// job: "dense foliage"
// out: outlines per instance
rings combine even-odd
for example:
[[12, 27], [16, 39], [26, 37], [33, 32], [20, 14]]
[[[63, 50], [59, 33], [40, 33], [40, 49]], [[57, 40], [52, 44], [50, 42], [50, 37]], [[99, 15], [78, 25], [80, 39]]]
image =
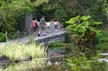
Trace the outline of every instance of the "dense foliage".
[[[25, 29], [25, 19], [26, 15], [27, 15], [34, 12], [35, 11], [36, 11], [35, 7], [36, 7], [44, 3], [44, 2], [48, 2], [48, 0], [0, 0], [0, 32], [5, 33], [6, 31], [9, 32], [15, 32], [21, 28], [19, 27], [23, 27], [23, 30], [21, 31], [25, 31], [24, 27]], [[2, 39], [4, 38], [0, 38], [1, 41], [3, 41], [7, 38]], [[0, 37], [4, 37], [5, 36], [0, 35]], [[3, 35], [5, 35], [4, 33]]]
[[16, 31], [18, 28], [18, 24], [24, 24], [25, 22], [25, 15], [31, 13], [39, 19], [42, 15], [45, 15], [47, 20], [52, 20], [50, 19], [56, 18], [60, 20], [61, 21], [66, 20], [74, 16], [81, 15], [91, 15], [94, 19], [105, 23], [107, 19], [108, 9], [108, 3], [107, 5], [108, 1], [106, 0], [87, 0], [89, 1], [85, 0], [0, 0], [0, 32], [11, 31]]
[[87, 0], [89, 1], [85, 0], [0, 0], [0, 32], [10, 31], [14, 31], [18, 30], [18, 24], [22, 24], [24, 27], [25, 19], [25, 15], [29, 14], [30, 13], [31, 13], [39, 19], [42, 15], [45, 15], [47, 20], [50, 20], [56, 18], [60, 20], [61, 21], [67, 20], [68, 19], [74, 16], [81, 15], [90, 15], [95, 19], [97, 20], [105, 23], [107, 19], [108, 7], [107, 2], [108, 4], [108, 1], [106, 0]]
[[0, 32], [0, 42], [6, 41], [6, 37], [4, 33]]
[[[71, 31], [72, 32], [74, 33], [71, 35], [72, 39], [73, 39], [81, 50], [83, 52], [88, 53], [95, 52], [97, 43], [98, 42], [98, 38], [99, 38], [101, 33], [102, 33], [100, 28], [101, 22], [94, 21], [91, 17], [92, 16], [79, 16], [72, 18], [69, 20], [65, 22], [68, 23], [68, 26], [65, 28]], [[90, 48], [90, 52], [89, 50]]]
[[5, 32], [6, 31], [10, 32], [18, 30], [18, 24], [22, 24], [22, 26], [25, 22], [25, 15], [29, 14], [29, 13], [33, 12], [34, 8], [35, 7], [36, 7], [43, 3], [43, 2], [47, 2], [47, 0], [40, 0], [42, 1], [39, 0], [33, 1], [33, 4], [31, 0], [0, 0], [0, 32]]
[[108, 1], [106, 0], [94, 0], [96, 1], [92, 0], [49, 0], [49, 2], [42, 5], [38, 7], [38, 13], [37, 11], [38, 15], [36, 16], [40, 16], [42, 14], [46, 15], [48, 19], [57, 18], [61, 20], [64, 19], [66, 20], [74, 16], [81, 15], [89, 15], [93, 16], [93, 18], [99, 21], [101, 21], [105, 22], [107, 18], [105, 17], [107, 17], [108, 5], [107, 6]]

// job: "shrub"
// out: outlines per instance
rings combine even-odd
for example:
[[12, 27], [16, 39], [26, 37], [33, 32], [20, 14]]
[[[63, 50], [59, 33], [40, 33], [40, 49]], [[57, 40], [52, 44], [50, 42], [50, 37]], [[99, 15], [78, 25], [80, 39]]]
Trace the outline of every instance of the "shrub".
[[70, 68], [71, 70], [76, 71], [82, 71], [82, 69], [87, 70], [85, 69], [90, 70], [91, 68], [90, 63], [86, 62], [88, 61], [84, 54], [80, 53], [78, 53], [74, 56], [71, 56], [67, 58], [66, 59], [66, 66]]
[[4, 33], [0, 32], [0, 42], [6, 41], [6, 38]]
[[65, 34], [65, 43], [70, 43], [74, 40], [71, 39], [72, 32], [69, 32]]
[[7, 37], [8, 35], [8, 39], [14, 39], [18, 37], [18, 34], [15, 32], [10, 32], [12, 33], [8, 33]]

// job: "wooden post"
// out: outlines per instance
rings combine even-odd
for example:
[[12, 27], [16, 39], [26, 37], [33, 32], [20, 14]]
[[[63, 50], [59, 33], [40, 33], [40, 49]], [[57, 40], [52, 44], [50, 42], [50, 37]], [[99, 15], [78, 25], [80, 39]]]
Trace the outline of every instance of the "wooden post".
[[25, 19], [26, 23], [25, 27], [26, 25], [26, 33], [27, 35], [31, 34], [31, 28], [32, 16], [33, 18], [32, 14], [27, 14], [26, 17], [26, 21]]

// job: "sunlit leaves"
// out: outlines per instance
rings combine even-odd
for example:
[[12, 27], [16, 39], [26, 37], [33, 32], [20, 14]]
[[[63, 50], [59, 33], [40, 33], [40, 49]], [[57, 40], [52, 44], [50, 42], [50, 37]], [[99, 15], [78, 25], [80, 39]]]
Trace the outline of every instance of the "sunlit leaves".
[[46, 2], [46, 3], [50, 0], [37, 0], [33, 2], [34, 6], [36, 6], [36, 7]]
[[92, 17], [90, 16], [82, 16], [81, 19], [82, 20], [86, 21]]
[[80, 16], [75, 16], [77, 17], [72, 18], [68, 21], [65, 22], [69, 24], [74, 24], [79, 20]]
[[72, 24], [74, 25], [67, 26], [66, 29], [69, 30], [73, 31], [77, 31], [77, 25], [76, 24]]
[[[98, 22], [91, 19], [91, 16], [79, 16], [72, 18], [69, 20], [65, 22], [69, 25], [65, 28], [75, 33], [79, 36], [79, 34], [82, 38], [83, 37], [85, 33], [90, 31], [92, 32], [96, 32], [97, 36], [100, 31], [97, 27], [98, 26], [102, 24], [101, 22]], [[89, 28], [89, 31], [88, 30]]]

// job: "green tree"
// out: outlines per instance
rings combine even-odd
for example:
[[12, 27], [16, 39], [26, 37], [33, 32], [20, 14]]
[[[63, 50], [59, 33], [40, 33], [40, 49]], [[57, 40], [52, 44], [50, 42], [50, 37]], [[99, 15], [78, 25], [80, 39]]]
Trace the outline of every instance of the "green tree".
[[69, 25], [65, 28], [69, 30], [73, 33], [72, 35], [72, 39], [77, 43], [78, 47], [78, 49], [79, 47], [81, 51], [85, 53], [94, 52], [95, 52], [96, 48], [97, 40], [98, 37], [101, 33], [101, 29], [100, 31], [99, 27], [101, 24], [101, 22], [94, 21], [91, 17], [92, 16], [79, 16], [72, 18], [69, 20], [65, 22]]
[[107, 18], [108, 8], [108, 3], [107, 5], [108, 1], [106, 0], [94, 0], [96, 1], [92, 0], [49, 0], [48, 3], [45, 3], [38, 7], [38, 10], [41, 10], [36, 13], [39, 13], [39, 15], [43, 14], [47, 16], [49, 19], [56, 18], [60, 19], [61, 21], [61, 18], [67, 20], [72, 17], [79, 15], [91, 15], [93, 19], [98, 20], [96, 21], [100, 21], [106, 23], [107, 19], [106, 16]]
[[18, 23], [20, 23], [17, 21], [22, 21], [24, 24], [24, 19], [26, 14], [31, 13], [32, 13], [35, 8], [33, 7], [36, 7], [40, 5], [40, 4], [44, 4], [42, 3], [49, 1], [47, 0], [37, 0], [33, 2], [30, 0], [0, 0], [0, 32], [11, 31], [16, 31], [18, 27]]

